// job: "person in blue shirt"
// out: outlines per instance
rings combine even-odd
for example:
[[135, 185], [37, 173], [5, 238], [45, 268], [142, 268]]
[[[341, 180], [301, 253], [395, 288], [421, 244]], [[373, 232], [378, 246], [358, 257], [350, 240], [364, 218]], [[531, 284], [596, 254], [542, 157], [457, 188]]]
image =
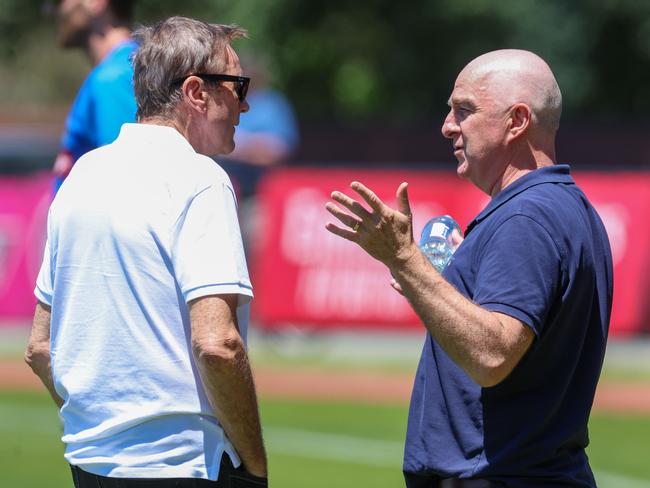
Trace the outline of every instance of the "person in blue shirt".
[[406, 182], [397, 189], [397, 210], [386, 205], [369, 189], [357, 181], [350, 184], [368, 207], [336, 190], [326, 207], [344, 226], [327, 223], [328, 231], [356, 243], [391, 270], [393, 287], [407, 298], [427, 330], [410, 405], [403, 469], [408, 488], [442, 487], [596, 487], [585, 450], [588, 443], [587, 424], [604, 356], [612, 302], [612, 259], [608, 238], [597, 212], [571, 177], [569, 165], [556, 164], [555, 139], [561, 115], [561, 94], [552, 71], [539, 56], [523, 50], [502, 50], [487, 53], [470, 62], [459, 74], [449, 101], [450, 110], [441, 131], [452, 142], [458, 174], [492, 197], [490, 202], [468, 226], [463, 240], [442, 274], [433, 268], [414, 242]]
[[84, 50], [94, 67], [81, 86], [67, 118], [61, 141], [61, 148], [54, 165], [55, 189], [59, 187], [79, 157], [89, 151], [114, 141], [123, 123], [135, 121], [136, 105], [133, 87], [133, 72], [131, 57], [137, 46], [131, 38], [130, 25], [133, 7], [133, 0], [63, 0], [57, 8], [58, 28], [58, 42], [62, 48], [78, 48]]

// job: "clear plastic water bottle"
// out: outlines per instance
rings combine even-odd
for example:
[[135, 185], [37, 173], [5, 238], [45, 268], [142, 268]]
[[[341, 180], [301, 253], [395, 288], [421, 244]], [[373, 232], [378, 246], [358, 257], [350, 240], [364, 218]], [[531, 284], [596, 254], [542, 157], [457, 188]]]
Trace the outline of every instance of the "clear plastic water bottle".
[[434, 267], [440, 272], [444, 270], [462, 239], [462, 233], [459, 225], [451, 216], [447, 215], [435, 217], [429, 220], [423, 228], [420, 239], [419, 246], [422, 251]]

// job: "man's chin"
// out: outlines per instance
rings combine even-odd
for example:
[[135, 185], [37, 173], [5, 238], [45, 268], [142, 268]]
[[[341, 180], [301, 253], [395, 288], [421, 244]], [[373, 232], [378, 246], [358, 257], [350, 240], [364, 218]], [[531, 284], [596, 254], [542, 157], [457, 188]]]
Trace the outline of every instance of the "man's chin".
[[458, 176], [462, 178], [466, 178], [467, 176], [468, 170], [469, 170], [467, 162], [465, 158], [461, 157], [462, 158], [458, 158], [458, 163], [456, 171]]
[[235, 147], [235, 144], [234, 139], [224, 150], [222, 154], [226, 155], [230, 154], [234, 151]]
[[213, 157], [222, 156], [226, 156], [230, 154], [234, 151], [234, 143], [232, 146], [226, 147], [222, 147], [213, 151], [213, 152], [209, 155]]

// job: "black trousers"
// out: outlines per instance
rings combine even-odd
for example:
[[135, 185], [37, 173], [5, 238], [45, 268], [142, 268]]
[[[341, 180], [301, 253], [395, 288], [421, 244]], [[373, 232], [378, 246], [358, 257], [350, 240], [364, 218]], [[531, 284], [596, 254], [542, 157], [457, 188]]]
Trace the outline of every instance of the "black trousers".
[[246, 472], [242, 466], [234, 468], [228, 455], [224, 453], [221, 463], [219, 477], [217, 481], [198, 478], [118, 478], [106, 477], [89, 473], [76, 466], [71, 466], [73, 481], [76, 488], [268, 488], [268, 479], [254, 476]]
[[412, 473], [404, 472], [404, 475], [407, 488], [503, 488], [504, 484], [483, 479], [461, 479], [443, 478], [433, 475], [420, 475]]

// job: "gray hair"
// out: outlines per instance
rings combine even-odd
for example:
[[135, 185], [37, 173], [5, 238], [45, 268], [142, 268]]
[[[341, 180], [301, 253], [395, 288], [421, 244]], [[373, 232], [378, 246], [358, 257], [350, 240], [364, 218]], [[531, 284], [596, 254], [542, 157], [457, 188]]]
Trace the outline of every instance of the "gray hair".
[[221, 73], [227, 68], [228, 60], [227, 47], [233, 39], [246, 37], [247, 33], [245, 29], [235, 25], [212, 24], [193, 19], [176, 16], [149, 26], [140, 27], [133, 36], [140, 45], [133, 58], [135, 96], [137, 104], [137, 120], [154, 116], [170, 116], [181, 99], [180, 85], [172, 82], [191, 74], [204, 72]]

